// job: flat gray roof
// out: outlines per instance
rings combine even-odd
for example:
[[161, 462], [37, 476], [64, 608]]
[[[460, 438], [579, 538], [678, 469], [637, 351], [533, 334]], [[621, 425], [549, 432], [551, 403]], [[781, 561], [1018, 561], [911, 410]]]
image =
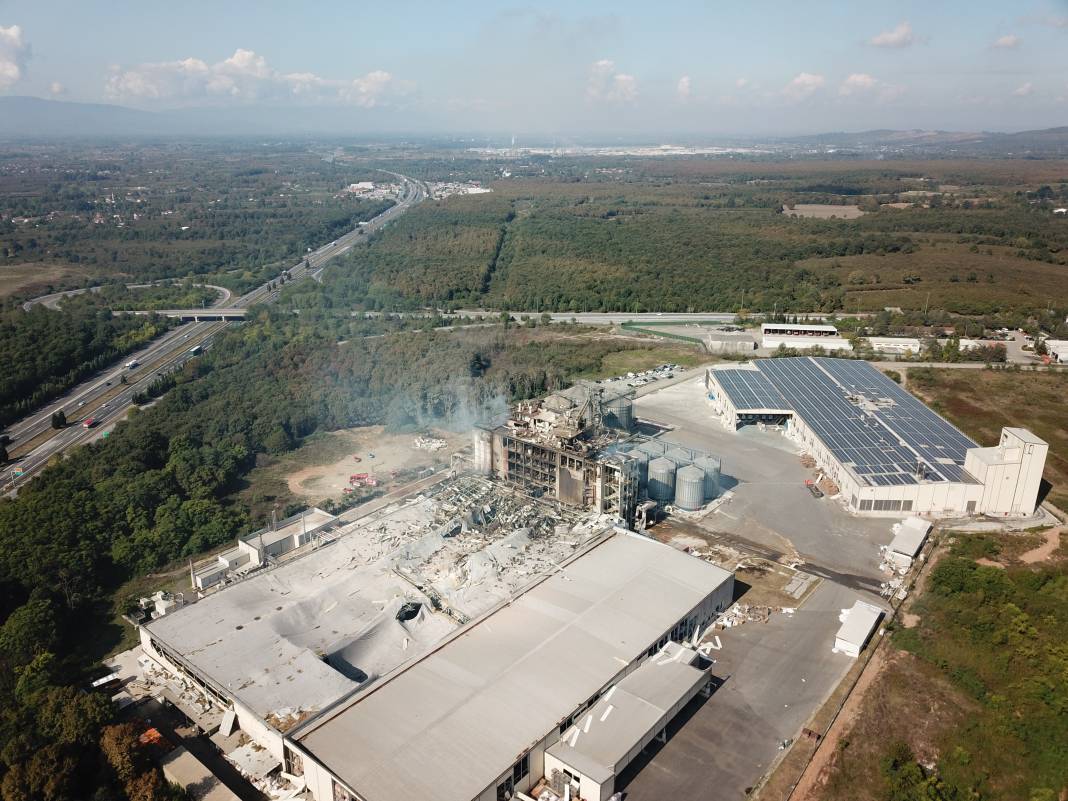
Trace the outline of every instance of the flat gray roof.
[[879, 607], [857, 600], [850, 610], [835, 637], [860, 647], [866, 643], [884, 612]]
[[670, 641], [665, 649], [618, 682], [587, 712], [583, 713], [575, 723], [548, 752], [599, 784], [604, 784], [626, 767], [622, 761], [633, 747], [664, 724], [674, 706], [694, 693], [696, 687], [707, 680], [707, 673], [692, 664], [697, 655], [695, 650]]
[[524, 753], [646, 651], [676, 623], [732, 577], [730, 572], [640, 535], [619, 533], [599, 542], [520, 595], [457, 632], [418, 661], [411, 662], [375, 686], [299, 728], [293, 735], [297, 743], [366, 801], [391, 801], [402, 798], [471, 801]]
[[[201, 600], [146, 624], [147, 632], [203, 678], [234, 697], [281, 732], [405, 663], [424, 653], [455, 629], [458, 621], [431, 610], [430, 593], [461, 616], [474, 619], [603, 533], [609, 526], [600, 518], [553, 512], [549, 507], [484, 480], [471, 478], [444, 483], [431, 495], [412, 498], [346, 526], [337, 540], [219, 590]], [[396, 615], [408, 600], [423, 604], [420, 615], [400, 621]], [[461, 533], [444, 536], [453, 526]]]

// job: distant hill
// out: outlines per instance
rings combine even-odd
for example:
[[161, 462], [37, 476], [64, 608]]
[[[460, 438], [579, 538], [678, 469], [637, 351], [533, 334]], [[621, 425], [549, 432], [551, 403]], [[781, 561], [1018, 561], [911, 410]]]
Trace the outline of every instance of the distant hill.
[[936, 153], [991, 156], [998, 155], [1068, 156], [1068, 126], [1012, 133], [951, 131], [914, 129], [908, 130], [881, 129], [857, 132], [832, 132], [793, 138], [786, 140], [795, 145], [865, 151], [880, 150], [901, 151], [932, 155]]
[[166, 121], [156, 114], [115, 105], [76, 103], [21, 96], [0, 96], [0, 137], [38, 137], [148, 135], [166, 133]]

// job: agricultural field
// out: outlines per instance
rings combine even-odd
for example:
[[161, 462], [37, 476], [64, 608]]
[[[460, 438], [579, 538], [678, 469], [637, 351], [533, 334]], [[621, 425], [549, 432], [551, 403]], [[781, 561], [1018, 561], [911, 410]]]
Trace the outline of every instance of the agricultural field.
[[1063, 510], [1068, 511], [1068, 429], [1065, 425], [1065, 399], [1068, 395], [1068, 372], [1038, 372], [1007, 369], [989, 370], [974, 370], [911, 368], [908, 376], [909, 388], [937, 411], [983, 445], [998, 442], [1002, 426], [1025, 426], [1050, 444], [1050, 450], [1046, 462], [1045, 479], [1053, 485], [1048, 499]]

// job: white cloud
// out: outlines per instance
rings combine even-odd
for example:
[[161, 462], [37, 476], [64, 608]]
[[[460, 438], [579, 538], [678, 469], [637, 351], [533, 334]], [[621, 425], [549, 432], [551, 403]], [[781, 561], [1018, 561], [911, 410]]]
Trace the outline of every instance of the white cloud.
[[839, 94], [845, 96], [869, 92], [876, 88], [880, 84], [877, 80], [869, 74], [859, 73], [855, 73], [850, 75], [844, 80], [839, 89]]
[[692, 94], [691, 78], [687, 75], [683, 75], [679, 80], [677, 84], [676, 91], [677, 96], [681, 101], [685, 102], [689, 100]]
[[637, 96], [637, 80], [633, 75], [617, 72], [615, 63], [608, 59], [602, 59], [591, 65], [586, 92], [587, 99], [594, 102], [605, 101], [618, 104], [628, 104], [634, 102]]
[[750, 80], [743, 77], [736, 80], [735, 85], [737, 89], [743, 89], [749, 86]]
[[312, 102], [340, 102], [368, 108], [387, 103], [393, 98], [410, 90], [411, 85], [384, 71], [377, 70], [349, 80], [327, 79], [312, 73], [281, 73], [271, 67], [264, 57], [253, 51], [239, 48], [227, 59], [211, 65], [196, 57], [177, 61], [145, 63], [127, 68], [113, 67], [104, 87], [107, 95], [113, 99], [160, 101], [185, 101], [214, 103], [296, 99]]
[[1014, 34], [1008, 34], [998, 38], [993, 42], [992, 47], [1002, 49], [1012, 49], [1018, 47], [1022, 41], [1021, 37]]
[[1014, 90], [1011, 95], [1019, 97], [1026, 97], [1034, 93], [1034, 85], [1030, 82], [1026, 82]]
[[893, 29], [882, 32], [873, 37], [869, 42], [872, 46], [890, 48], [905, 48], [915, 43], [916, 39], [914, 35], [910, 24], [906, 21], [901, 23]]
[[9, 27], [0, 26], [0, 91], [10, 88], [22, 79], [25, 67], [30, 55], [30, 48], [24, 39], [21, 28], [17, 24]]
[[66, 87], [61, 83], [57, 81], [52, 81], [49, 86], [49, 91], [51, 95], [57, 97], [65, 95], [67, 91]]
[[793, 100], [798, 101], [806, 99], [825, 84], [825, 78], [821, 75], [803, 72], [794, 77], [784, 88], [783, 92], [787, 97]]

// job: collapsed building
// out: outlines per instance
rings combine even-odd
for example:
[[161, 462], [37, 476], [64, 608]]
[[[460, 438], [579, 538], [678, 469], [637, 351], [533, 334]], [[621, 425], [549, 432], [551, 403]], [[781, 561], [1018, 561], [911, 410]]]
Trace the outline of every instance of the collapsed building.
[[536, 497], [548, 497], [563, 505], [608, 514], [639, 528], [651, 506], [672, 504], [679, 510], [696, 511], [719, 495], [721, 464], [718, 458], [701, 451], [634, 433], [633, 390], [612, 390], [593, 383], [584, 382], [540, 400], [522, 402], [514, 408], [509, 420], [496, 428], [475, 428], [473, 463], [476, 473], [493, 477]]

